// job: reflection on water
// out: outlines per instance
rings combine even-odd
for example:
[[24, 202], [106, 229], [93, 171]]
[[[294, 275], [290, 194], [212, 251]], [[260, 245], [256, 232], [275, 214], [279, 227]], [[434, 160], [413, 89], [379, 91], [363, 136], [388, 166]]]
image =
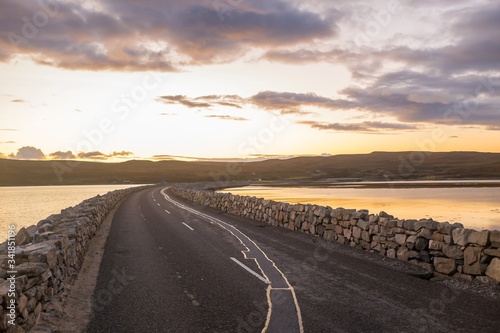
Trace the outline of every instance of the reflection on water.
[[343, 187], [329, 188], [307, 187], [276, 187], [251, 186], [239, 188], [233, 188], [222, 191], [235, 194], [262, 197], [267, 199], [292, 203], [308, 203], [329, 206], [334, 208], [341, 207], [346, 208], [367, 209], [372, 213], [378, 213], [383, 210], [401, 219], [409, 219], [432, 218], [437, 221], [462, 222], [465, 227], [477, 229], [495, 229], [500, 230], [500, 187], [432, 188], [347, 188]]
[[22, 187], [0, 187], [0, 242], [7, 237], [8, 225], [15, 224], [17, 229], [38, 223], [38, 221], [47, 217], [52, 214], [60, 213], [61, 209], [76, 205], [82, 201], [98, 194], [102, 195], [113, 190], [127, 188], [139, 185], [93, 185], [89, 186], [44, 186]]

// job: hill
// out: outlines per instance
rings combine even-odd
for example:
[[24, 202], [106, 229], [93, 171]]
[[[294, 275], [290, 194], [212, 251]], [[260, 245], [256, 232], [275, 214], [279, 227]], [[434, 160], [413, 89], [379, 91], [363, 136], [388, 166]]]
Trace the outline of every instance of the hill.
[[49, 185], [73, 185], [127, 183], [157, 183], [163, 179], [170, 182], [245, 180], [317, 180], [333, 178], [356, 178], [367, 180], [464, 179], [500, 179], [500, 153], [460, 152], [433, 153], [429, 152], [374, 152], [369, 154], [349, 154], [324, 157], [300, 157], [288, 159], [274, 159], [257, 162], [200, 162], [135, 160], [119, 163], [64, 161], [37, 161], [0, 159], [0, 186]]

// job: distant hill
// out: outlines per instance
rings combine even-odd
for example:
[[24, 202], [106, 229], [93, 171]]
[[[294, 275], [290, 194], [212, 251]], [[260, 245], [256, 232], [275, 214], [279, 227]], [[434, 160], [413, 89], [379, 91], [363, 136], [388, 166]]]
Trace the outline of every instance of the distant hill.
[[145, 160], [136, 160], [119, 163], [64, 161], [37, 161], [0, 159], [0, 186], [96, 184], [129, 183], [157, 183], [163, 179], [169, 182], [244, 180], [316, 180], [332, 178], [357, 178], [365, 180], [428, 179], [500, 179], [500, 153], [458, 152], [432, 153], [428, 152], [375, 152], [368, 154], [351, 154], [320, 157], [300, 157], [288, 159], [274, 159], [257, 162], [240, 162], [236, 163], [220, 162], [149, 161]]

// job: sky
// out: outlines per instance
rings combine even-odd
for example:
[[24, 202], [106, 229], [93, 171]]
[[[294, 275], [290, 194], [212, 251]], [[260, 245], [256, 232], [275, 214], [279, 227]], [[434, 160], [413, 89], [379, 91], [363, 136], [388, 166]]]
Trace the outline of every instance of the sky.
[[31, 159], [85, 159], [107, 161], [134, 159], [252, 159], [307, 155], [368, 153], [375, 151], [468, 151], [500, 152], [500, 5], [499, 1], [427, 0], [310, 0], [97, 0], [85, 1], [53, 0], [0, 0], [0, 158]]

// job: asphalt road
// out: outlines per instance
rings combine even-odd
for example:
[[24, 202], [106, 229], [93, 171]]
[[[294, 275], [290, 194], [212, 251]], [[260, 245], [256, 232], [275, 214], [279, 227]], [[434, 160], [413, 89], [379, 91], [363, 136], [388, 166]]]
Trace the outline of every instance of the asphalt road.
[[113, 219], [95, 289], [92, 319], [87, 328], [88, 332], [371, 332], [500, 332], [500, 300], [481, 296], [469, 291], [459, 290], [440, 283], [423, 280], [410, 275], [401, 270], [401, 264], [376, 255], [355, 250], [311, 236], [218, 212], [173, 196], [164, 187], [133, 193], [119, 207]]

